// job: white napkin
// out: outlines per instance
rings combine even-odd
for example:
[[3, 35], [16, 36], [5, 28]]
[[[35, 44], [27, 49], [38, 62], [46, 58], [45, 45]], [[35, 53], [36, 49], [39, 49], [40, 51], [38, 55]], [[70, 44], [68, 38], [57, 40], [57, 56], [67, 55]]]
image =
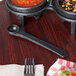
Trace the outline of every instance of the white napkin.
[[1, 3], [3, 0], [0, 0]]
[[[0, 65], [0, 76], [24, 76], [24, 65], [11, 64], [9, 65]], [[35, 65], [35, 76], [44, 76], [44, 68], [43, 64], [39, 64], [41, 65]]]

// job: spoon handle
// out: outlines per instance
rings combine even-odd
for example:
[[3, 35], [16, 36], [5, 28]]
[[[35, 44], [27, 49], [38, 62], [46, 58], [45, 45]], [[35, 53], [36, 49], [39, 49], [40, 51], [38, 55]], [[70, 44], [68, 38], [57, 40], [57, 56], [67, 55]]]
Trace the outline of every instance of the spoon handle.
[[7, 30], [9, 31], [7, 32], [11, 35], [23, 38], [28, 40], [34, 43], [43, 47], [56, 54], [63, 58], [67, 57], [68, 56], [68, 52], [64, 50], [54, 46], [54, 45], [51, 44], [39, 39], [40, 38], [37, 38], [31, 35], [26, 32], [25, 32], [21, 29], [19, 27], [19, 31], [15, 32]]

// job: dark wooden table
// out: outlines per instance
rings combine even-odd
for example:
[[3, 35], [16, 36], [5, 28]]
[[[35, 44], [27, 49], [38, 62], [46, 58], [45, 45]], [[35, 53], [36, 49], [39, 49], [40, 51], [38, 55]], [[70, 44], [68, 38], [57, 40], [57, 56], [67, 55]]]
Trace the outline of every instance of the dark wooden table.
[[[16, 16], [10, 13], [10, 17], [9, 19], [9, 15], [6, 9], [5, 4], [4, 2], [0, 2], [0, 65], [9, 64], [22, 64], [20, 65], [24, 64], [25, 57], [34, 57], [35, 59], [35, 63], [38, 64], [44, 64], [45, 68], [45, 76], [47, 72], [47, 71], [52, 64], [58, 59], [56, 58], [60, 58], [60, 57], [53, 53], [35, 44], [34, 44], [27, 40], [16, 37], [10, 36], [7, 31], [8, 25], [9, 27], [12, 23], [15, 24], [19, 24], [19, 22], [16, 17]], [[31, 34], [43, 40], [53, 44], [54, 45], [65, 50], [69, 52], [69, 57], [68, 57], [64, 59], [70, 60], [76, 62], [76, 34], [72, 35], [70, 33], [70, 23], [66, 22], [63, 23], [59, 17], [57, 16], [56, 15], [54, 12], [50, 11], [45, 11], [41, 16], [39, 20], [36, 21], [34, 18], [25, 18], [25, 31], [26, 31]]]

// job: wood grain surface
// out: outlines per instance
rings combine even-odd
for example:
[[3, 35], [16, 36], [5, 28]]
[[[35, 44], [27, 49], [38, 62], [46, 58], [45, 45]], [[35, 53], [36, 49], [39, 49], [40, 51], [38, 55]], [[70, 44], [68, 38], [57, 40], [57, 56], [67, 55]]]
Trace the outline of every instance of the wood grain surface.
[[[57, 58], [61, 58], [59, 56], [51, 52], [48, 51], [50, 50], [47, 50], [35, 44], [30, 42], [30, 41], [20, 38], [12, 36], [9, 35], [7, 31], [8, 26], [10, 26], [12, 24], [18, 24], [19, 26], [19, 22], [15, 15], [11, 13], [8, 13], [6, 8], [5, 6], [5, 2], [0, 2], [0, 65], [9, 64], [22, 64], [20, 65], [24, 64], [25, 57], [34, 57], [35, 59], [35, 63], [38, 64], [44, 64], [45, 68], [45, 76], [49, 68], [57, 59]], [[25, 28], [24, 26], [25, 31], [43, 40], [53, 44], [54, 45], [65, 50], [69, 52], [69, 57], [68, 57], [64, 59], [70, 60], [76, 62], [76, 34], [72, 35], [70, 33], [70, 23], [66, 22], [63, 23], [59, 17], [52, 11], [44, 11], [41, 16], [39, 20], [35, 20], [34, 18], [26, 18], [25, 16]]]

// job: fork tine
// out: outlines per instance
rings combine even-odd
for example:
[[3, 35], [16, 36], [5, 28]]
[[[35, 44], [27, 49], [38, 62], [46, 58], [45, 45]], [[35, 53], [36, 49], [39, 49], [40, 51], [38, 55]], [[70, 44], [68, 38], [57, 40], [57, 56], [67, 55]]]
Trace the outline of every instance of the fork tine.
[[35, 68], [34, 57], [33, 59], [31, 58], [25, 58], [25, 67], [24, 72], [24, 76], [34, 76], [35, 74]]
[[27, 58], [25, 58], [25, 67], [24, 72], [26, 75], [26, 68], [27, 62]]
[[33, 73], [35, 73], [35, 65], [34, 58], [32, 59], [33, 69]]
[[30, 73], [32, 73], [31, 70], [31, 57], [30, 60]]
[[29, 70], [29, 57], [28, 60], [28, 75], [30, 73]]

